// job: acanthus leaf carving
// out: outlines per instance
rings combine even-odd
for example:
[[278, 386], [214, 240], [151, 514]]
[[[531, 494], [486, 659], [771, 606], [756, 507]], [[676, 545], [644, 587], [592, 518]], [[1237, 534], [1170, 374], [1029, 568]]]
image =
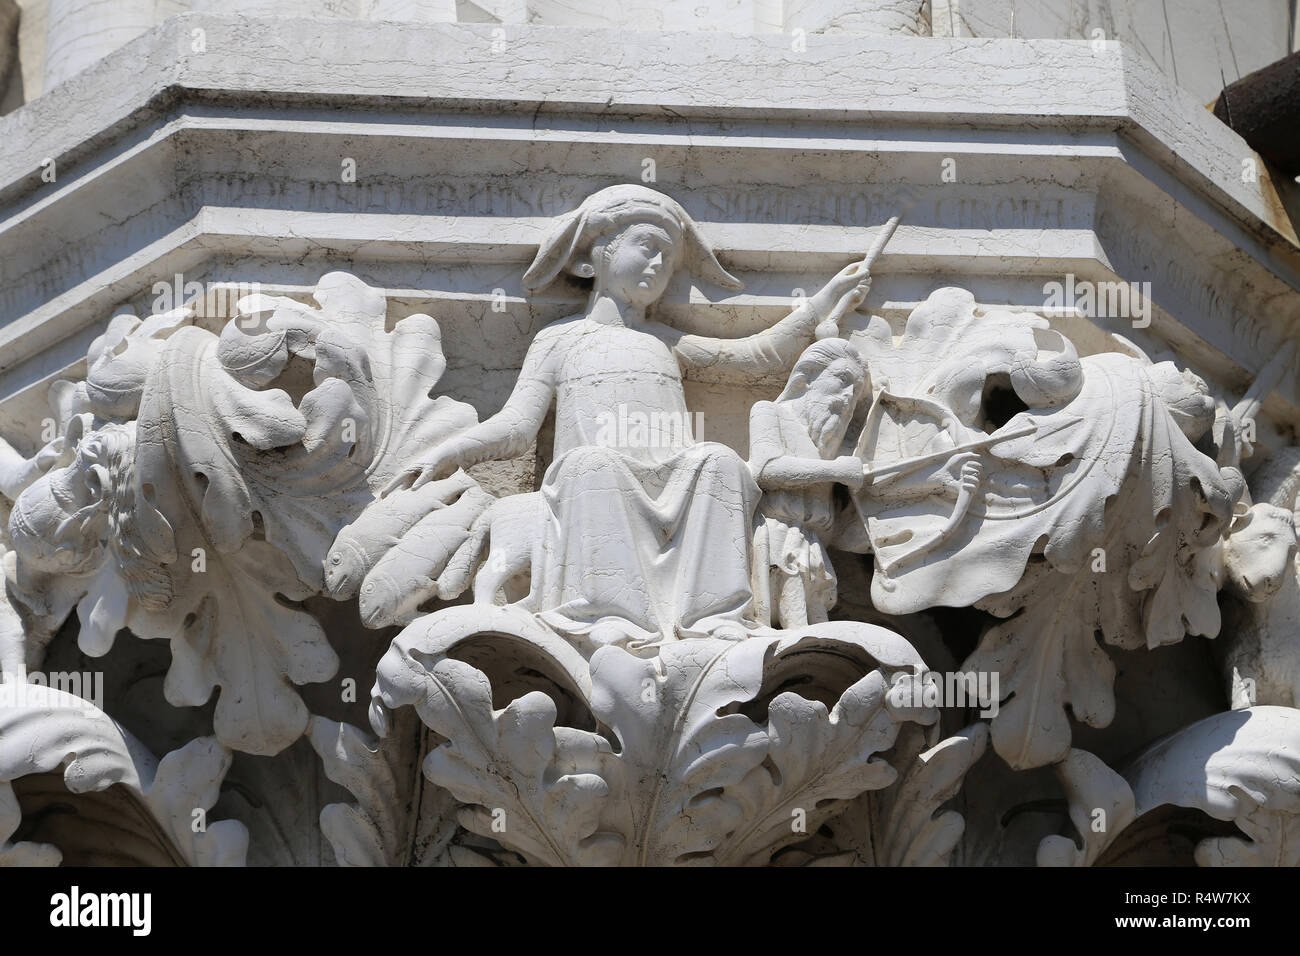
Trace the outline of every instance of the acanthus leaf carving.
[[557, 684], [582, 697], [590, 686], [585, 664], [577, 654], [518, 611], [468, 607], [445, 611], [444, 627], [436, 633], [418, 623], [399, 636], [381, 662], [371, 710], [374, 727], [386, 736], [389, 729], [389, 708], [411, 703], [428, 728], [447, 742], [434, 747], [425, 759], [424, 772], [430, 781], [450, 791], [462, 805], [461, 823], [474, 833], [498, 841], [535, 862], [558, 866], [617, 862], [625, 838], [617, 832], [600, 827], [600, 798], [609, 792], [612, 750], [608, 741], [592, 731], [555, 725], [558, 711], [552, 698], [539, 691], [527, 692], [497, 709], [491, 682], [478, 668], [445, 655], [484, 627], [523, 643], [532, 670], [542, 666]]
[[461, 813], [463, 824], [483, 836], [499, 834], [501, 841], [525, 854], [531, 860], [550, 865], [575, 865], [616, 862], [622, 841], [618, 834], [598, 833], [600, 800], [610, 789], [600, 772], [602, 761], [613, 753], [608, 742], [593, 733], [555, 727], [556, 709], [551, 699], [541, 692], [532, 692], [494, 711], [490, 683], [482, 673], [462, 662], [447, 659], [437, 662], [429, 674], [427, 698], [416, 707], [432, 730], [449, 739], [426, 757], [425, 772], [431, 781], [447, 789], [467, 807]]
[[[735, 641], [699, 639], [664, 645], [656, 657], [638, 657], [618, 646], [600, 648], [589, 663], [550, 651], [563, 645], [523, 612], [500, 607], [476, 625], [472, 614], [443, 611], [407, 628], [380, 663], [372, 720], [384, 730], [386, 709], [413, 702], [425, 723], [445, 741], [426, 759], [425, 775], [468, 805], [461, 818], [467, 827], [539, 862], [656, 865], [766, 863], [774, 852], [842, 811], [853, 797], [892, 784], [897, 771], [879, 757], [891, 747], [903, 721], [934, 722], [934, 711], [895, 706], [886, 696], [891, 676], [921, 668], [920, 658], [895, 634], [870, 625], [835, 622], [807, 627], [796, 634]], [[473, 642], [477, 625], [512, 636], [546, 658], [554, 684], [586, 698], [596, 729], [556, 725], [555, 700], [538, 689], [501, 702], [485, 672], [447, 655]], [[774, 689], [800, 674], [808, 697]]]
[[502, 841], [535, 861], [551, 865], [608, 865], [616, 862], [623, 845], [621, 835], [600, 830], [601, 799], [611, 791], [605, 776], [612, 749], [607, 741], [593, 733], [555, 726], [555, 704], [547, 695], [535, 691], [515, 700], [498, 713], [491, 708], [491, 685], [477, 672], [460, 662], [445, 660], [436, 664], [431, 678], [440, 691], [454, 687], [465, 723], [459, 727], [439, 722], [430, 727], [449, 737], [450, 743], [434, 749], [424, 763], [427, 776], [469, 806], [460, 813], [463, 824], [480, 835], [503, 834]]
[[[309, 714], [291, 685], [321, 682], [334, 675], [338, 659], [315, 620], [293, 604], [325, 590], [325, 557], [338, 532], [375, 499], [374, 490], [416, 450], [477, 420], [469, 405], [428, 395], [445, 367], [436, 323], [427, 316], [409, 316], [391, 333], [385, 330], [386, 300], [354, 277], [332, 273], [321, 280], [316, 294], [320, 309], [258, 294], [244, 301], [220, 338], [194, 327], [180, 329], [165, 341], [142, 386], [136, 447], [135, 510], [165, 514], [176, 539], [170, 563], [163, 559], [173, 596], [162, 608], [127, 602], [109, 579], [91, 601], [87, 637], [101, 654], [123, 624], [141, 637], [170, 639], [174, 658], [166, 687], [169, 701], [178, 706], [201, 705], [220, 686], [214, 731], [228, 745], [253, 753], [278, 753], [304, 732]], [[314, 361], [313, 386], [296, 404], [288, 391], [263, 387], [285, 373], [293, 356]]]
[[745, 814], [727, 853], [720, 858], [721, 863], [764, 864], [787, 842], [795, 842], [802, 833], [792, 832], [792, 815], [803, 812], [814, 829], [859, 793], [884, 789], [896, 780], [898, 771], [877, 755], [888, 750], [897, 734], [898, 724], [886, 707], [887, 681], [875, 670], [846, 690], [830, 711], [820, 701], [809, 701], [793, 693], [784, 693], [770, 702], [768, 721], [769, 758], [776, 772], [763, 765], [752, 769], [733, 791]]
[[321, 830], [329, 841], [340, 866], [399, 866], [405, 864], [409, 855], [411, 838], [411, 821], [406, 809], [404, 758], [408, 756], [395, 737], [379, 742], [352, 725], [314, 716], [309, 723], [308, 736], [328, 778], [346, 788], [357, 800], [351, 804], [329, 804], [320, 811]]
[[[14, 781], [24, 777], [61, 771], [63, 785], [75, 799], [95, 800], [93, 796], [120, 784], [127, 802], [97, 810], [89, 803], [84, 811], [89, 819], [111, 818], [117, 830], [132, 834], [129, 840], [115, 839], [109, 829], [91, 845], [77, 848], [97, 859], [162, 862], [174, 865], [243, 866], [249, 835], [243, 824], [235, 820], [207, 821], [206, 814], [217, 802], [220, 786], [231, 764], [231, 752], [212, 737], [198, 738], [157, 760], [142, 744], [86, 700], [53, 688], [28, 686], [24, 693], [30, 697], [0, 706], [0, 839], [9, 839], [18, 823]], [[58, 865], [63, 856], [59, 849], [46, 843], [0, 844], [0, 865]], [[203, 814], [203, 827], [194, 826], [195, 814]], [[5, 686], [12, 695], [15, 684]]]
[[[1213, 636], [1219, 627], [1212, 549], [1227, 527], [1239, 492], [1191, 442], [1171, 409], [1209, 401], [1167, 364], [1154, 366], [1130, 355], [1107, 353], [1078, 359], [1069, 343], [1053, 351], [1042, 350], [1042, 320], [1014, 313], [979, 313], [969, 292], [940, 289], [912, 313], [898, 347], [874, 325], [854, 337], [887, 379], [863, 426], [860, 447], [874, 468], [935, 455], [941, 478], [961, 448], [976, 448], [983, 459], [981, 474], [952, 500], [933, 468], [912, 469], [862, 489], [855, 497], [878, 556], [871, 594], [878, 607], [895, 614], [940, 604], [973, 605], [1009, 620], [990, 629], [962, 669], [1001, 673], [1004, 703], [991, 725], [994, 748], [1015, 768], [1037, 767], [1064, 758], [1071, 740], [1066, 708], [1090, 726], [1105, 727], [1113, 717], [1113, 666], [1094, 634], [1119, 647], [1161, 646], [1191, 633]], [[1003, 380], [1025, 409], [1000, 424], [990, 419], [989, 391]]]
[[1040, 842], [1037, 853], [1037, 865], [1042, 866], [1092, 866], [1116, 838], [1138, 815], [1133, 794], [1127, 781], [1094, 755], [1078, 749], [1071, 749], [1065, 759], [1054, 765], [1053, 769], [1066, 791], [1070, 819], [1084, 844], [1081, 849], [1069, 836], [1048, 836]]
[[970, 769], [985, 753], [989, 737], [987, 724], [977, 723], [941, 741], [918, 755], [909, 765], [905, 774], [894, 787], [879, 796], [885, 820], [879, 834], [879, 861], [888, 866], [945, 866], [967, 826], [961, 813], [951, 809], [939, 813], [939, 808], [959, 792]]

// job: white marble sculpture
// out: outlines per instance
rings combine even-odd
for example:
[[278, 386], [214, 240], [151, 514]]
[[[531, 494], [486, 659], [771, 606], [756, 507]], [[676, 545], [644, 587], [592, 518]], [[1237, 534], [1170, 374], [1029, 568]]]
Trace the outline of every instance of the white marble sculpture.
[[796, 362], [788, 384], [776, 401], [754, 403], [750, 418], [750, 467], [764, 494], [760, 503], [761, 521], [755, 537], [754, 575], [759, 618], [765, 625], [777, 617], [783, 627], [791, 628], [826, 621], [829, 610], [837, 603], [836, 578], [826, 545], [835, 527], [834, 483], [857, 490], [865, 479], [863, 460], [841, 449], [858, 403], [871, 396], [869, 377], [859, 355], [845, 339], [831, 338], [812, 344]]
[[[642, 185], [597, 190], [547, 229], [523, 284], [536, 292], [573, 280], [590, 285], [585, 308], [536, 332], [505, 405], [485, 418], [441, 385], [447, 364], [437, 318], [416, 312], [391, 323], [385, 293], [344, 272], [321, 277], [313, 302], [255, 293], [216, 334], [184, 308], [146, 319], [118, 318], [90, 348], [85, 379], [50, 389], [59, 433], [30, 459], [0, 444], [0, 492], [10, 499], [0, 620], [0, 689], [24, 685], [71, 614], [83, 653], [102, 658], [131, 638], [167, 640], [166, 705], [210, 709], [210, 728], [168, 754], [152, 754], [93, 704], [65, 695], [0, 705], [0, 863], [57, 863], [61, 848], [23, 837], [24, 812], [58, 771], [72, 794], [112, 790], [154, 821], [143, 861], [223, 864], [276, 858], [272, 824], [218, 800], [229, 774], [321, 773], [355, 798], [312, 809], [340, 864], [427, 863], [573, 865], [940, 864], [976, 860], [996, 834], [949, 804], [998, 774], [1055, 780], [1083, 845], [1060, 833], [987, 852], [1060, 866], [1141, 858], [1143, 816], [1171, 804], [1236, 824], [1244, 839], [1209, 836], [1194, 851], [1200, 864], [1297, 863], [1300, 811], [1294, 448], [1278, 452], [1247, 488], [1240, 462], [1248, 447], [1200, 378], [1120, 342], [1086, 356], [1041, 316], [981, 308], [963, 288], [935, 287], [900, 326], [857, 312], [872, 284], [866, 263], [850, 264], [776, 323], [730, 339], [683, 332], [655, 314], [676, 271], [719, 291], [737, 287], [697, 224], [671, 196]], [[1221, 631], [1220, 587], [1236, 602], [1222, 660], [1240, 707], [1190, 724], [1119, 768], [1076, 746], [1072, 721], [1103, 729], [1116, 719], [1114, 648], [1141, 653]], [[910, 617], [940, 607], [976, 608], [991, 617], [960, 671], [999, 675], [997, 694], [975, 719], [940, 711]], [[696, 436], [684, 379], [748, 383], [748, 453]], [[332, 717], [315, 688], [359, 667], [371, 730]], [[488, 465], [532, 454], [548, 463], [531, 489], [493, 487]], [[383, 657], [334, 637], [345, 615], [359, 619], [351, 639], [392, 638]], [[200, 839], [182, 826], [192, 804], [217, 817]], [[74, 859], [114, 861], [121, 848], [91, 840]], [[1097, 806], [1113, 821], [1101, 836], [1086, 825]], [[537, 448], [553, 408], [553, 445]], [[241, 767], [238, 754], [276, 759]]]
[[793, 313], [767, 331], [734, 341], [684, 334], [647, 316], [679, 266], [726, 287], [739, 286], [715, 259], [690, 217], [668, 197], [641, 186], [614, 186], [593, 195], [548, 235], [523, 280], [528, 288], [543, 288], [565, 271], [594, 281], [586, 311], [545, 326], [532, 342], [513, 392], [501, 412], [433, 449], [417, 466], [413, 487], [483, 461], [516, 457], [533, 442], [551, 405], [555, 406], [554, 458], [542, 482], [541, 558], [534, 565], [530, 605], [552, 629], [599, 645], [632, 642], [643, 645], [719, 632], [741, 637], [754, 618], [748, 551], [759, 488], [744, 459], [725, 444], [695, 441], [682, 383], [683, 372], [736, 370], [751, 374], [789, 366], [816, 326], [864, 278], [851, 266]]

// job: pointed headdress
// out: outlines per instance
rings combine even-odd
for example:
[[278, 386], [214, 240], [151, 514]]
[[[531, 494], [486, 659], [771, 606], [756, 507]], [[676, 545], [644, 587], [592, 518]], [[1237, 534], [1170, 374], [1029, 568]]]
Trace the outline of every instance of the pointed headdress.
[[533, 262], [522, 277], [525, 290], [535, 291], [552, 283], [563, 270], [582, 277], [594, 276], [591, 252], [593, 244], [602, 237], [636, 223], [651, 223], [665, 229], [682, 250], [682, 265], [697, 277], [731, 289], [740, 289], [743, 284], [722, 267], [694, 221], [678, 203], [667, 195], [640, 185], [626, 184], [605, 188], [591, 195], [574, 211], [563, 216], [543, 241]]

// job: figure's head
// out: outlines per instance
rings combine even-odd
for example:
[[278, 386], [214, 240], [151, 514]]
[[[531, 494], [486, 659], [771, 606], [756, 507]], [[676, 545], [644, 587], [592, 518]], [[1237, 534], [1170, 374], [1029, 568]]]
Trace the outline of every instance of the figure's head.
[[664, 292], [677, 262], [680, 237], [675, 237], [662, 225], [650, 222], [637, 222], [594, 244], [592, 254], [595, 276], [594, 290], [643, 309], [653, 304]]
[[727, 272], [717, 260], [692, 218], [670, 197], [641, 185], [621, 185], [603, 189], [587, 198], [578, 209], [562, 218], [541, 244], [536, 257], [523, 277], [523, 286], [533, 292], [547, 286], [564, 272], [594, 280], [596, 289], [644, 308], [661, 296], [676, 266], [682, 265], [694, 275], [727, 288], [738, 289], [742, 284]]
[[1252, 602], [1262, 602], [1276, 594], [1283, 582], [1284, 576], [1291, 567], [1297, 544], [1294, 512], [1268, 503], [1257, 503], [1236, 518], [1224, 543], [1224, 564], [1230, 586], [1243, 597]]
[[865, 364], [854, 347], [844, 339], [832, 338], [818, 341], [806, 349], [796, 363], [786, 387], [777, 401], [795, 403], [810, 430], [810, 434], [823, 456], [836, 452], [843, 439], [858, 403], [870, 389], [870, 379]]

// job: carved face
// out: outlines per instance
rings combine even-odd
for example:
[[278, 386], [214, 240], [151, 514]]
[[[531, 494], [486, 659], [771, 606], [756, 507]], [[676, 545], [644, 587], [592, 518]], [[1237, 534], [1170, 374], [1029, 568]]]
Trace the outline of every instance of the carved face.
[[1231, 586], [1251, 602], [1261, 602], [1276, 594], [1290, 568], [1297, 541], [1292, 512], [1267, 503], [1252, 505], [1245, 521], [1237, 524], [1224, 542], [1224, 562]]
[[23, 491], [15, 503], [10, 519], [9, 532], [13, 547], [30, 567], [52, 573], [78, 574], [87, 572], [99, 564], [104, 554], [103, 538], [106, 528], [107, 510], [98, 499], [92, 498], [86, 478], [88, 468], [79, 456], [73, 465], [52, 470]]
[[598, 287], [600, 291], [639, 308], [645, 308], [657, 301], [666, 288], [676, 264], [676, 249], [672, 238], [663, 228], [647, 223], [639, 223], [630, 226], [614, 236], [606, 247], [602, 265], [598, 267]]
[[803, 413], [815, 443], [824, 456], [837, 449], [842, 440], [853, 411], [859, 388], [861, 371], [849, 359], [837, 359], [810, 381], [802, 397]]

